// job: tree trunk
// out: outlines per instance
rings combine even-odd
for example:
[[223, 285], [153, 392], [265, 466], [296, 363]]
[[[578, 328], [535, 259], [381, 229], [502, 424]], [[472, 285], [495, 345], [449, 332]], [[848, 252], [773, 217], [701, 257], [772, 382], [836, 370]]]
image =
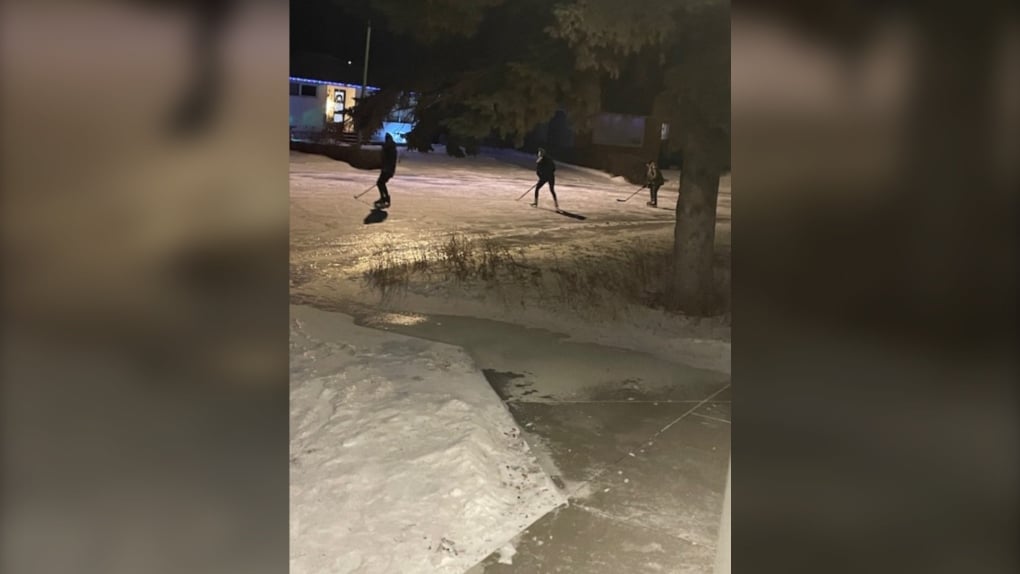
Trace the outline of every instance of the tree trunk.
[[718, 191], [721, 172], [717, 169], [709, 169], [700, 161], [691, 157], [692, 161], [685, 161], [681, 193], [677, 203], [674, 242], [672, 283], [669, 290], [669, 303], [671, 308], [692, 315], [704, 316], [712, 313], [716, 297], [714, 291], [714, 242]]

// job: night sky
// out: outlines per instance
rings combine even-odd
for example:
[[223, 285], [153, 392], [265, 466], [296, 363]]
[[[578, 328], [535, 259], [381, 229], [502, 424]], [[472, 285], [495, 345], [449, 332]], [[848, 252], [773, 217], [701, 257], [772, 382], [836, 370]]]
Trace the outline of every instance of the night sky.
[[[341, 62], [352, 61], [349, 72], [342, 77], [331, 77], [327, 79], [360, 83], [364, 56], [366, 21], [364, 14], [364, 2], [359, 0], [295, 0], [290, 3], [290, 62], [292, 73], [302, 68], [302, 63], [306, 54], [320, 54], [336, 58]], [[378, 84], [377, 72], [393, 66], [396, 56], [392, 36], [386, 31], [384, 21], [374, 21], [373, 25], [370, 58], [370, 84]]]
[[[293, 0], [290, 5], [290, 66], [292, 75], [361, 84], [366, 26], [367, 0]], [[651, 112], [654, 96], [661, 88], [661, 70], [656, 61], [633, 58], [631, 64], [625, 67], [619, 80], [604, 80], [602, 99], [604, 110], [620, 113], [647, 114]], [[415, 49], [409, 39], [395, 36], [387, 31], [385, 20], [373, 20], [368, 84], [377, 87], [397, 87], [408, 70], [416, 67], [415, 59], [423, 56]], [[337, 59], [337, 65], [323, 69], [307, 59], [309, 54], [327, 55]]]

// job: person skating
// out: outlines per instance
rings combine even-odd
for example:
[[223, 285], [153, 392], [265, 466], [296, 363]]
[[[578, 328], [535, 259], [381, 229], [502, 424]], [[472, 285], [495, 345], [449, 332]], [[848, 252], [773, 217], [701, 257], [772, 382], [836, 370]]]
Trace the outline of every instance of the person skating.
[[661, 173], [654, 160], [651, 160], [646, 163], [647, 173], [646, 185], [650, 191], [650, 200], [646, 205], [653, 207], [657, 207], [657, 194], [658, 190], [665, 182], [665, 181]]
[[382, 149], [382, 163], [380, 175], [376, 184], [380, 193], [380, 199], [375, 202], [376, 207], [382, 208], [390, 206], [390, 196], [386, 184], [395, 174], [397, 159], [397, 150], [395, 142], [390, 134], [386, 134]]
[[555, 209], [559, 210], [557, 197], [554, 190], [556, 166], [552, 158], [548, 156], [543, 148], [539, 148], [536, 163], [536, 172], [539, 179], [535, 189], [534, 202], [530, 205], [537, 208], [538, 202], [539, 191], [544, 184], [548, 183], [549, 189], [554, 201]]

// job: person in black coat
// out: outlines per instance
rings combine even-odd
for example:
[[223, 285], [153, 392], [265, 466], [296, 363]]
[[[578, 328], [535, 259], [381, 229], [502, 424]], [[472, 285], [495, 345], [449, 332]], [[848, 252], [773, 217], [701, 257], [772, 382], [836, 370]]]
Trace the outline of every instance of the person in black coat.
[[557, 197], [554, 190], [556, 166], [552, 158], [548, 156], [543, 148], [539, 148], [536, 163], [536, 170], [539, 180], [535, 188], [535, 195], [534, 202], [530, 205], [537, 208], [538, 202], [539, 191], [544, 184], [548, 183], [549, 189], [554, 201], [554, 207], [559, 210]]
[[390, 207], [390, 196], [386, 184], [390, 179], [394, 176], [397, 162], [397, 150], [395, 142], [390, 134], [386, 134], [382, 149], [382, 161], [381, 172], [376, 184], [380, 193], [380, 198], [376, 203], [376, 207]]
[[650, 191], [650, 200], [646, 205], [653, 207], [657, 207], [657, 193], [659, 189], [665, 182], [661, 172], [653, 159], [646, 163], [646, 186]]

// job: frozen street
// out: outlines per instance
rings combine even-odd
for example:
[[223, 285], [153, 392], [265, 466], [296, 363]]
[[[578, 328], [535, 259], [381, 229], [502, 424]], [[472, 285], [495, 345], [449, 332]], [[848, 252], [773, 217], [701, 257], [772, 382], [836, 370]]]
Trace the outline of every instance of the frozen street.
[[[638, 186], [593, 170], [560, 164], [555, 182], [561, 208], [576, 217], [554, 213], [548, 190], [541, 190], [539, 210], [528, 206], [533, 195], [514, 201], [535, 182], [532, 155], [506, 150], [486, 151], [476, 158], [453, 159], [440, 152], [427, 155], [404, 150], [390, 186], [392, 204], [384, 220], [368, 219], [375, 189], [356, 200], [351, 197], [373, 184], [378, 172], [359, 170], [328, 158], [291, 152], [292, 444], [292, 548], [292, 566], [308, 572], [388, 573], [386, 553], [397, 550], [418, 568], [406, 572], [607, 572], [711, 572], [729, 453], [730, 428], [729, 329], [725, 319], [689, 320], [654, 309], [654, 285], [631, 285], [628, 276], [654, 272], [651, 262], [671, 248], [677, 173], [669, 172], [656, 209], [646, 206], [647, 190], [622, 203]], [[729, 177], [721, 183], [716, 243], [719, 266], [729, 262]], [[509, 508], [498, 481], [502, 461], [528, 470], [528, 484]], [[308, 336], [309, 317], [341, 345], [328, 352]], [[436, 363], [432, 344], [462, 350], [463, 359]], [[372, 461], [360, 466], [346, 444], [371, 444]], [[437, 475], [421, 469], [421, 452], [446, 453], [455, 460], [430, 459]], [[439, 406], [451, 400], [471, 405], [473, 418]], [[401, 463], [398, 450], [379, 447], [397, 441], [418, 454]], [[399, 477], [410, 468], [426, 473], [413, 489]], [[469, 474], [449, 473], [449, 483], [433, 478], [463, 462]], [[350, 492], [358, 484], [372, 492], [371, 505]], [[526, 451], [501, 438], [519, 430]], [[397, 335], [411, 337], [382, 345], [370, 341]], [[326, 549], [328, 556], [308, 557], [311, 549]], [[416, 423], [396, 425], [401, 412]], [[414, 364], [434, 365], [417, 376]], [[366, 408], [386, 416], [357, 416]], [[464, 447], [466, 435], [483, 442]], [[542, 493], [543, 485], [553, 485], [552, 498]], [[602, 291], [624, 292], [618, 300]]]
[[570, 502], [548, 514], [517, 537], [512, 564], [501, 564], [499, 555], [491, 556], [471, 574], [554, 572], [602, 573], [637, 572], [711, 572], [730, 441], [730, 377], [654, 358], [645, 354], [597, 345], [569, 341], [553, 333], [476, 319], [438, 316], [414, 325], [393, 325], [393, 331], [464, 346], [504, 401], [545, 468]]
[[[646, 237], [671, 238], [678, 172], [665, 171], [668, 181], [661, 191], [658, 210], [645, 206], [649, 194], [645, 189], [625, 203], [616, 201], [633, 193], [639, 187], [601, 172], [560, 164], [555, 187], [563, 210], [588, 218], [583, 221], [552, 213], [553, 201], [546, 188], [540, 192], [540, 210], [528, 207], [533, 195], [514, 201], [535, 184], [534, 156], [510, 150], [484, 150], [480, 156], [459, 159], [447, 157], [440, 148], [427, 155], [401, 149], [396, 175], [390, 186], [394, 203], [384, 224], [377, 227], [362, 224], [378, 194], [374, 189], [357, 201], [351, 198], [375, 183], [378, 172], [354, 169], [347, 164], [319, 156], [291, 152], [291, 240], [294, 265], [305, 266], [326, 260], [335, 265], [342, 256], [345, 266], [361, 264], [372, 248], [385, 243], [403, 251], [454, 232], [491, 234], [517, 246], [535, 246], [548, 242], [567, 243], [575, 250], [627, 245], [628, 241]], [[718, 216], [717, 243], [728, 247], [730, 210], [729, 177], [721, 183]]]

